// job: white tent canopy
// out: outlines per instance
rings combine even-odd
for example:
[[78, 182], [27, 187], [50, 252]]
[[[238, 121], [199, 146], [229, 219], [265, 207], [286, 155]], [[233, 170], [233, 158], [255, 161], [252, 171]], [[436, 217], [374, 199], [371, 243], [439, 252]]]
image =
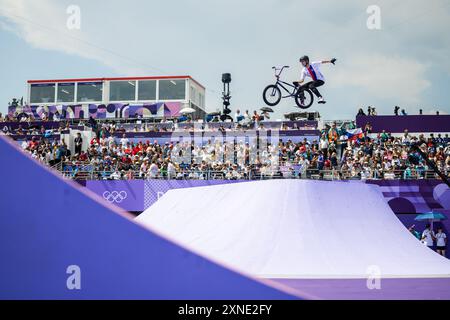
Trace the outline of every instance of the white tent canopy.
[[327, 182], [296, 180], [272, 180], [173, 190], [169, 191], [157, 202], [137, 218], [138, 222], [149, 225], [198, 252], [257, 276], [272, 278], [365, 278], [369, 276], [396, 277], [450, 277], [450, 261], [429, 249], [408, 232], [388, 206], [377, 186], [361, 183]]

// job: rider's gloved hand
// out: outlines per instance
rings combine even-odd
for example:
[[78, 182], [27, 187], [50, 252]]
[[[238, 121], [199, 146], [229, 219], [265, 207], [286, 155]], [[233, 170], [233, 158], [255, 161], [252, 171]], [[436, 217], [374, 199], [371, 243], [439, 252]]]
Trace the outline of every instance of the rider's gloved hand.
[[336, 64], [334, 63], [338, 60], [335, 58], [331, 59], [330, 62], [334, 65]]

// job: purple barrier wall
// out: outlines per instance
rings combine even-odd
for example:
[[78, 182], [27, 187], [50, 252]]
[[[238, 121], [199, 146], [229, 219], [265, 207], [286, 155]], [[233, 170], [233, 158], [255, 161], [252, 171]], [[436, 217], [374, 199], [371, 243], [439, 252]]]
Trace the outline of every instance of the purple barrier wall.
[[372, 126], [372, 132], [377, 133], [384, 131], [394, 133], [402, 133], [406, 128], [411, 132], [421, 132], [425, 133], [442, 132], [450, 132], [450, 115], [410, 115], [406, 116], [356, 116], [356, 126], [364, 128], [368, 121]]
[[[292, 296], [265, 285], [274, 282], [266, 281], [262, 283], [226, 269], [203, 258], [136, 224], [129, 215], [115, 207], [102, 204], [100, 199], [77, 184], [62, 179], [57, 173], [53, 173], [19, 151], [12, 142], [0, 136], [0, 167], [2, 179], [8, 182], [8, 187], [2, 189], [2, 200], [0, 206], [0, 299], [286, 299], [292, 299]], [[77, 266], [81, 269], [79, 290], [70, 290], [67, 285], [73, 272], [67, 269], [71, 266]], [[30, 190], [40, 190], [25, 195], [20, 191], [25, 184]]]
[[145, 210], [144, 205], [144, 180], [131, 180], [129, 181], [86, 181], [86, 185], [87, 189], [98, 195], [107, 203], [114, 204], [128, 211], [141, 211]]
[[[86, 181], [85, 186], [90, 190], [102, 197], [104, 201], [112, 203], [128, 211], [143, 211], [149, 207], [168, 190], [181, 188], [213, 185], [242, 182], [246, 182], [249, 180], [174, 180], [155, 179], [151, 180], [109, 181]], [[379, 185], [386, 200], [396, 214], [407, 214], [428, 212], [433, 210], [444, 213], [450, 217], [450, 191], [448, 187], [439, 180], [370, 180], [365, 182], [367, 183]], [[352, 182], [353, 183], [365, 183], [360, 181]]]
[[175, 189], [191, 187], [196, 187], [229, 183], [244, 182], [235, 180], [171, 180], [156, 179], [152, 180], [106, 181], [86, 181], [85, 185], [87, 189], [98, 195], [107, 203], [114, 204], [127, 211], [139, 212], [147, 209], [165, 193], [171, 189]]

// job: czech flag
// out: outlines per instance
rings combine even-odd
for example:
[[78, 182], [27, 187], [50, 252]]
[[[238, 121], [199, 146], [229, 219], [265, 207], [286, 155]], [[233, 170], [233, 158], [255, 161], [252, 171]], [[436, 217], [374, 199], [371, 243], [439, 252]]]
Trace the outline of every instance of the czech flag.
[[348, 140], [353, 140], [362, 139], [364, 136], [363, 130], [360, 128], [355, 129], [347, 130], [346, 135], [348, 138]]

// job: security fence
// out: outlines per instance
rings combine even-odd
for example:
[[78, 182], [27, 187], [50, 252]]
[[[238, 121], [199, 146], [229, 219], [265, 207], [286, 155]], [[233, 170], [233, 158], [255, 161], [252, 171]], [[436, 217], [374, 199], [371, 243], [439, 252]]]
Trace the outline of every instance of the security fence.
[[65, 178], [80, 180], [125, 180], [148, 179], [183, 180], [255, 180], [278, 179], [300, 179], [323, 180], [333, 181], [334, 180], [407, 180], [430, 179], [440, 179], [438, 175], [433, 171], [429, 170], [394, 170], [384, 172], [382, 171], [350, 171], [334, 169], [330, 170], [307, 169], [303, 170], [284, 169], [273, 171], [268, 169], [228, 170], [192, 170], [170, 171], [159, 170], [154, 172], [142, 172], [138, 170], [117, 170], [113, 171], [105, 170], [100, 171], [94, 166], [89, 164], [72, 166], [72, 165], [60, 164], [54, 168], [61, 172]]

